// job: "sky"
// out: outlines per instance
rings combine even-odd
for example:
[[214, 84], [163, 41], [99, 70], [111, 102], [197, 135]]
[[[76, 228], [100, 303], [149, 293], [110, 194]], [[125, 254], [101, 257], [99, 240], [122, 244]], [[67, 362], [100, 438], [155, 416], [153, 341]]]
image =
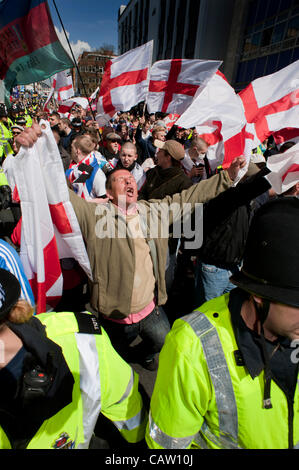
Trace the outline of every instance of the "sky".
[[[128, 5], [129, 0], [54, 0], [58, 10], [70, 43], [76, 60], [81, 52], [86, 51], [90, 51], [100, 47], [104, 44], [110, 44], [114, 45], [116, 55], [118, 52], [118, 10], [121, 5]], [[48, 0], [48, 3], [55, 28], [59, 39], [67, 51], [69, 51], [68, 45], [58, 16], [55, 8], [53, 0]]]

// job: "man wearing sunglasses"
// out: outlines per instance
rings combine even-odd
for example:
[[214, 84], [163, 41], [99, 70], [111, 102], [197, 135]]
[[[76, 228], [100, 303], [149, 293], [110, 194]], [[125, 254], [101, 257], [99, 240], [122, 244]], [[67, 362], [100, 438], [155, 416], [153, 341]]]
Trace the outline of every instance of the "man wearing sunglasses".
[[104, 146], [100, 148], [100, 151], [104, 157], [108, 160], [110, 160], [114, 158], [119, 158], [119, 147], [121, 143], [121, 137], [117, 134], [115, 132], [111, 132], [106, 135], [106, 136], [104, 140]]

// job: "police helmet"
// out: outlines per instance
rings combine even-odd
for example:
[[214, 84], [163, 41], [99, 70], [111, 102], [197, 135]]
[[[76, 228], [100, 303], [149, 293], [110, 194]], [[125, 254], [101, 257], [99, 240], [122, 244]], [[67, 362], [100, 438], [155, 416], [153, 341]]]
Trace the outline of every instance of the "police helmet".
[[0, 103], [0, 117], [6, 117], [8, 116], [7, 109], [7, 108], [4, 103]]
[[248, 235], [243, 260], [243, 265], [240, 271], [231, 277], [232, 282], [246, 291], [268, 300], [299, 308], [299, 239], [298, 235], [299, 219], [299, 199], [295, 197], [285, 197], [278, 198], [265, 204], [258, 210], [253, 218]]

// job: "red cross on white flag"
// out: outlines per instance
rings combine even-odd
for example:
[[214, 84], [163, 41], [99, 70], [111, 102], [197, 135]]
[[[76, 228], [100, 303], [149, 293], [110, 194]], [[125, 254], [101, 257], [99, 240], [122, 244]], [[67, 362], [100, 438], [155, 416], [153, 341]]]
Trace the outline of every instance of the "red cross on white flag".
[[205, 135], [205, 139], [215, 151], [213, 157], [216, 166], [222, 164], [223, 167], [227, 167], [234, 158], [244, 154], [246, 141], [248, 137], [246, 130], [246, 121], [243, 108], [238, 97], [221, 72], [217, 71], [210, 80], [201, 93], [197, 96], [189, 107], [177, 121], [176, 125], [186, 128], [195, 127], [199, 135]]
[[280, 130], [273, 133], [272, 135], [277, 146], [280, 147], [283, 143], [291, 141], [297, 143], [299, 142], [299, 128], [285, 128]]
[[238, 94], [244, 107], [245, 115], [248, 123], [253, 123], [257, 137], [262, 142], [274, 132], [278, 131], [285, 128], [299, 128], [299, 60], [270, 75], [259, 78], [255, 80]]
[[97, 107], [97, 111], [99, 115], [106, 115], [112, 117], [118, 111], [127, 111], [137, 104], [145, 99], [148, 91], [149, 75], [152, 60], [153, 40], [139, 47], [129, 51], [122, 55], [106, 63], [105, 72], [102, 80]]
[[74, 96], [74, 91], [73, 86], [72, 77], [70, 73], [66, 71], [62, 71], [54, 75], [53, 82], [54, 94], [58, 101], [59, 102], [69, 99], [69, 98]]
[[22, 228], [20, 257], [35, 297], [37, 313], [43, 313], [55, 307], [61, 297], [63, 289], [63, 278], [59, 259], [68, 258], [75, 259], [91, 280], [92, 278], [90, 264], [76, 215], [70, 200], [62, 163], [56, 142], [48, 122], [41, 120], [42, 131], [42, 135], [32, 147], [28, 148], [22, 147], [13, 165], [14, 175], [21, 203], [22, 215]]
[[149, 92], [147, 100], [147, 108], [150, 113], [159, 112], [181, 114], [185, 111], [192, 102], [194, 96], [200, 92], [205, 86], [218, 69], [222, 62], [221, 61], [188, 59], [174, 59], [170, 60], [164, 60], [154, 63], [151, 69], [149, 88]]
[[268, 157], [267, 162], [267, 166], [271, 172], [267, 177], [277, 195], [283, 193], [299, 182], [299, 143], [292, 147], [283, 153], [282, 154], [278, 154]]

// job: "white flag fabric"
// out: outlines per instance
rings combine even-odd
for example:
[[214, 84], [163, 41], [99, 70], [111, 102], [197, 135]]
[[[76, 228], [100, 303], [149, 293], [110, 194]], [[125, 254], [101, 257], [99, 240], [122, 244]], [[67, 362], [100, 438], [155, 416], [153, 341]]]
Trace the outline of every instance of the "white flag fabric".
[[90, 101], [94, 101], [96, 99], [98, 91], [99, 91], [99, 87], [97, 87], [95, 91], [90, 95], [89, 100]]
[[274, 132], [278, 131], [285, 128], [299, 128], [299, 59], [297, 61], [278, 71], [270, 75], [259, 78], [255, 80], [239, 93], [239, 96], [243, 105], [246, 118], [248, 123], [253, 123], [257, 137], [262, 142]]
[[203, 89], [221, 65], [222, 61], [189, 59], [172, 59], [155, 62], [152, 67], [150, 74], [149, 91], [147, 99], [147, 108], [149, 113], [162, 112], [167, 113], [182, 114], [191, 104], [193, 100]]
[[50, 101], [54, 93], [54, 88], [52, 87], [49, 93], [45, 103], [44, 104], [43, 110], [48, 113], [50, 113], [50, 109], [48, 108], [48, 104]]
[[87, 109], [88, 105], [89, 107], [89, 102], [86, 98], [82, 97], [72, 97], [71, 99], [64, 101], [59, 104], [58, 111], [61, 117], [69, 117], [72, 107], [77, 104], [83, 108], [83, 109]]
[[53, 78], [53, 85], [55, 98], [56, 98], [58, 102], [61, 102], [66, 100], [74, 96], [74, 91], [73, 87], [72, 76], [69, 72], [65, 71], [61, 71], [61, 72], [56, 73]]
[[40, 121], [43, 134], [31, 148], [22, 147], [14, 160], [14, 175], [21, 203], [22, 217], [22, 224], [20, 256], [24, 267], [25, 273], [31, 285], [37, 304], [37, 314], [53, 309], [62, 295], [63, 281], [59, 260], [63, 258], [72, 258], [77, 261], [90, 279], [92, 278], [90, 265], [80, 229], [76, 216], [70, 201], [62, 163], [56, 143], [48, 122]]
[[125, 111], [129, 110], [134, 106], [145, 99], [148, 91], [149, 79], [149, 75], [152, 59], [153, 41], [149, 41], [148, 43], [129, 51], [107, 62], [105, 68], [105, 72], [101, 84], [97, 108], [97, 113], [101, 116], [110, 116], [110, 119], [118, 111]]
[[299, 180], [299, 143], [293, 146], [282, 154], [278, 154], [268, 157], [267, 162], [267, 166], [272, 172], [266, 176], [272, 187], [277, 194], [282, 194], [296, 184]]
[[286, 142], [290, 142], [298, 143], [299, 141], [299, 128], [285, 128], [280, 130], [273, 133], [272, 135], [274, 139], [275, 143], [279, 149], [281, 145]]
[[222, 165], [225, 169], [235, 157], [243, 155], [245, 150], [246, 138], [246, 120], [243, 108], [239, 99], [234, 90], [229, 84], [224, 76], [221, 72], [217, 71], [202, 91], [193, 101], [189, 107], [180, 117], [176, 122], [176, 125], [186, 128], [196, 127], [198, 134], [211, 134], [212, 141], [207, 141], [211, 145], [215, 146], [209, 150], [211, 155], [212, 151], [216, 152], [213, 157], [217, 165]]
[[168, 131], [169, 131], [178, 119], [181, 116], [178, 114], [170, 113], [172, 114], [168, 114], [163, 120], [165, 124]]

